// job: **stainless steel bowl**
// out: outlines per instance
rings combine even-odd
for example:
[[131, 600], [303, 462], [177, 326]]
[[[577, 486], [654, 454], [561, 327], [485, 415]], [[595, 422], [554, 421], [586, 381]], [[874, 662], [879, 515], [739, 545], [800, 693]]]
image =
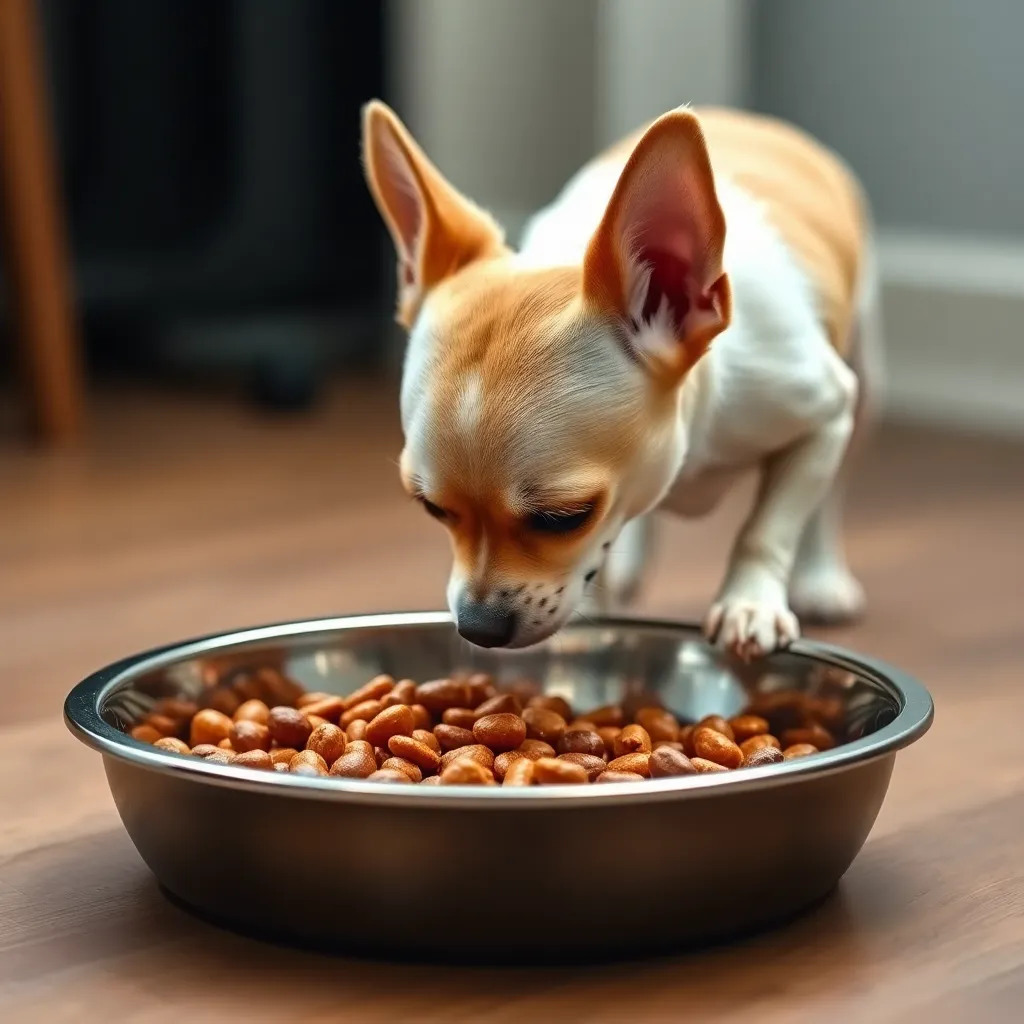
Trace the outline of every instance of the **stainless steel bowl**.
[[[759, 929], [788, 917], [828, 895], [861, 849], [883, 801], [898, 750], [922, 736], [932, 722], [932, 700], [919, 684], [884, 664], [806, 640], [752, 668], [731, 664], [702, 642], [696, 626], [614, 618], [571, 626], [541, 647], [520, 653], [472, 650], [457, 636], [446, 614], [417, 612], [290, 623], [201, 639], [128, 658], [80, 682], [65, 701], [65, 719], [75, 736], [100, 752], [119, 815], [141, 855], [168, 893], [207, 918], [248, 933], [353, 952], [447, 959], [572, 959], [629, 954], [710, 942]], [[380, 671], [425, 681], [461, 668], [491, 671], [501, 683], [528, 677], [582, 709], [616, 701], [633, 690], [652, 690], [683, 719], [738, 712], [751, 694], [793, 687], [843, 700], [848, 742], [828, 752], [760, 769], [612, 786], [526, 788], [415, 787], [257, 772], [175, 756], [133, 740], [123, 731], [164, 696], [199, 696], [210, 659], [223, 664], [278, 664], [310, 689], [346, 694]]]

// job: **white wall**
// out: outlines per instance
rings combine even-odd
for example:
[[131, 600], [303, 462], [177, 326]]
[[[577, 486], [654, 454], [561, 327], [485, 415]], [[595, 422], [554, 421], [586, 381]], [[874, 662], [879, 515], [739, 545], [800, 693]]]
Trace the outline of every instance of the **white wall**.
[[504, 220], [513, 238], [528, 213], [550, 200], [573, 171], [599, 148], [681, 102], [742, 103], [747, 88], [747, 0], [391, 0], [394, 47], [392, 101], [436, 162], [457, 185]]
[[890, 409], [898, 415], [1011, 433], [1024, 433], [1024, 250], [1024, 145], [1020, 109], [1024, 96], [1024, 62], [1020, 57], [1024, 28], [1024, 5], [1018, 0], [863, 0], [847, 3], [816, 0], [775, 0], [755, 6], [753, 97], [758, 107], [798, 122], [833, 145], [863, 177], [880, 224], [890, 372]]

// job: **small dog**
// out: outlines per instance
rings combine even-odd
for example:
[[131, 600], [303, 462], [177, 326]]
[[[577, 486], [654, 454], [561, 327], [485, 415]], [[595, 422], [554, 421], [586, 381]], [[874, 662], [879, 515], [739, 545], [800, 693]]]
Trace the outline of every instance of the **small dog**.
[[447, 597], [462, 637], [482, 647], [525, 647], [545, 639], [565, 624], [600, 571], [614, 599], [634, 591], [645, 559], [648, 513], [659, 505], [688, 517], [707, 514], [744, 471], [761, 470], [756, 502], [733, 546], [727, 573], [704, 623], [707, 636], [746, 661], [786, 645], [799, 635], [797, 613], [820, 620], [847, 620], [862, 611], [863, 592], [846, 565], [840, 538], [838, 482], [850, 442], [876, 391], [879, 352], [877, 302], [867, 206], [856, 180], [836, 156], [795, 128], [765, 117], [719, 109], [675, 109], [585, 166], [527, 226], [519, 253], [507, 246], [500, 226], [443, 178], [390, 109], [376, 100], [364, 110], [363, 145], [368, 185], [391, 234], [398, 257], [398, 321], [410, 332], [400, 399], [405, 442], [400, 462], [403, 485], [449, 532], [455, 557]]

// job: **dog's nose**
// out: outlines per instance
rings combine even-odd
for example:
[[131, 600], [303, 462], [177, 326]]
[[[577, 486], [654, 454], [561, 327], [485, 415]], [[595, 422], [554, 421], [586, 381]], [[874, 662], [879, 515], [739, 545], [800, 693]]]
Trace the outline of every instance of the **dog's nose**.
[[457, 609], [457, 628], [460, 635], [469, 642], [480, 647], [489, 648], [506, 646], [512, 639], [517, 629], [517, 618], [516, 613], [505, 608], [474, 602], [460, 602]]

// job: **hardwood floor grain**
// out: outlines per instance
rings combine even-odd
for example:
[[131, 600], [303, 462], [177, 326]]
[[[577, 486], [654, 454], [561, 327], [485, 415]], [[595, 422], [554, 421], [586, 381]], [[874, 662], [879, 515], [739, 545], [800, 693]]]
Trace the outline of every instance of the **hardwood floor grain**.
[[[165, 900], [119, 824], [98, 758], [69, 737], [59, 719], [63, 695], [84, 674], [127, 653], [190, 635], [285, 618], [442, 605], [448, 556], [442, 531], [402, 496], [394, 464], [400, 447], [394, 397], [387, 387], [359, 382], [337, 388], [316, 415], [299, 421], [263, 420], [225, 400], [137, 391], [100, 396], [90, 448], [44, 455], [0, 439], [0, 1020], [7, 1021], [356, 1021], [717, 1021], [801, 1022], [1016, 1021], [1024, 991], [1024, 678], [1020, 648], [1024, 627], [1024, 551], [1017, 538], [1024, 508], [1024, 447], [890, 427], [875, 438], [855, 473], [848, 524], [849, 555], [872, 600], [866, 622], [828, 637], [893, 662], [922, 679], [936, 698], [936, 726], [922, 742], [900, 755], [889, 795], [869, 841], [834, 895], [819, 908], [781, 930], [703, 953], [588, 970], [466, 970], [339, 960], [265, 945], [206, 926]], [[717, 583], [733, 528], [745, 511], [746, 489], [710, 522], [662, 521], [654, 568], [640, 607], [660, 615], [699, 616]]]

